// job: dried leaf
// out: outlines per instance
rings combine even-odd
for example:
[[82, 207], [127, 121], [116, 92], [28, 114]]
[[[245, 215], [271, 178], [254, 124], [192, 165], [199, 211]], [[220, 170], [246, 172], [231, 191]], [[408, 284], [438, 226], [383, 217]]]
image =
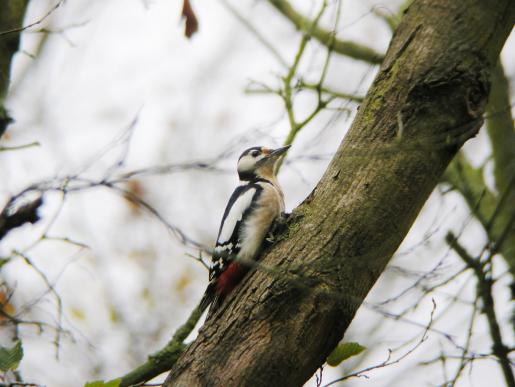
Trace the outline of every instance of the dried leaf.
[[198, 30], [198, 21], [196, 16], [193, 10], [189, 0], [183, 0], [183, 5], [181, 17], [185, 19], [185, 36], [190, 39]]
[[123, 196], [128, 202], [129, 207], [134, 215], [140, 215], [140, 207], [139, 203], [134, 198], [143, 198], [145, 194], [145, 190], [143, 184], [139, 180], [133, 179], [135, 180], [130, 180], [127, 184], [127, 189], [126, 187], [127, 193]]
[[[16, 310], [13, 305], [9, 302], [9, 298], [5, 291], [0, 291], [0, 309], [7, 315], [11, 316], [15, 314]], [[0, 315], [0, 321], [4, 320], [7, 317]]]

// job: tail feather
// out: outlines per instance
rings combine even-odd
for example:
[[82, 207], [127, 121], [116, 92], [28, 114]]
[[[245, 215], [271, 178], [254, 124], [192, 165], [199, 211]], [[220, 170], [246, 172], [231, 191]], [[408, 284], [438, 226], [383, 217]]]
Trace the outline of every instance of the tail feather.
[[219, 308], [222, 304], [225, 297], [219, 294], [215, 293], [210, 306], [206, 319], [207, 322], [214, 314]]
[[231, 262], [220, 275], [212, 279], [207, 288], [201, 301], [202, 312], [210, 305], [206, 320], [209, 320], [221, 306], [226, 298], [240, 282], [249, 269], [247, 266], [239, 262]]
[[207, 313], [206, 321], [210, 319], [213, 314], [217, 311], [222, 304], [225, 298], [225, 296], [216, 291], [217, 289], [215, 280], [214, 282], [209, 283], [199, 304], [202, 313], [209, 308], [208, 315]]
[[199, 306], [200, 304], [200, 309], [204, 312], [214, 300], [216, 298], [215, 287], [215, 283], [211, 282], [207, 287], [201, 300]]

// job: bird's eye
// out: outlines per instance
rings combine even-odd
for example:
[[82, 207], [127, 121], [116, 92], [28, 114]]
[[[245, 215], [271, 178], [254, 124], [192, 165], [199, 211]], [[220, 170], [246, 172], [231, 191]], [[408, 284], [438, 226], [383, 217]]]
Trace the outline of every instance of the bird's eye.
[[261, 153], [257, 150], [255, 150], [251, 152], [251, 156], [256, 157]]

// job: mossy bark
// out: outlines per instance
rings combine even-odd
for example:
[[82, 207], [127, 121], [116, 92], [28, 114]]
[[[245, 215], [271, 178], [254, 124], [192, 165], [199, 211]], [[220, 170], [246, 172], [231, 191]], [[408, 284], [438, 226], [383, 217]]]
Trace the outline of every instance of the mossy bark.
[[407, 233], [420, 210], [450, 161], [465, 141], [480, 128], [489, 90], [490, 74], [515, 20], [515, 8], [511, 0], [415, 0], [396, 31], [382, 66], [352, 126], [318, 185], [302, 205], [296, 209], [287, 235], [265, 254], [260, 264], [273, 270], [256, 270], [246, 278], [217, 314], [200, 330], [199, 335], [174, 366], [164, 386], [300, 386], [314, 373], [341, 339], [358, 308]]

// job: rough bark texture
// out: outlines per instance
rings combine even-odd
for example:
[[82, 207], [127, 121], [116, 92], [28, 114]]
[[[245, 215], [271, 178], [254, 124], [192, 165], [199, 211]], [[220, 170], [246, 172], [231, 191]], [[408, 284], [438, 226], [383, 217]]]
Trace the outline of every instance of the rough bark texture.
[[358, 308], [408, 231], [424, 203], [452, 158], [465, 140], [475, 134], [481, 124], [489, 88], [489, 76], [515, 19], [515, 11], [512, 0], [420, 0], [413, 3], [396, 31], [380, 71], [351, 128], [317, 187], [298, 209], [285, 235], [262, 259], [261, 264], [268, 269], [257, 269], [243, 282], [221, 310], [201, 330], [198, 337], [178, 360], [164, 386], [300, 386], [313, 374], [340, 340]]

